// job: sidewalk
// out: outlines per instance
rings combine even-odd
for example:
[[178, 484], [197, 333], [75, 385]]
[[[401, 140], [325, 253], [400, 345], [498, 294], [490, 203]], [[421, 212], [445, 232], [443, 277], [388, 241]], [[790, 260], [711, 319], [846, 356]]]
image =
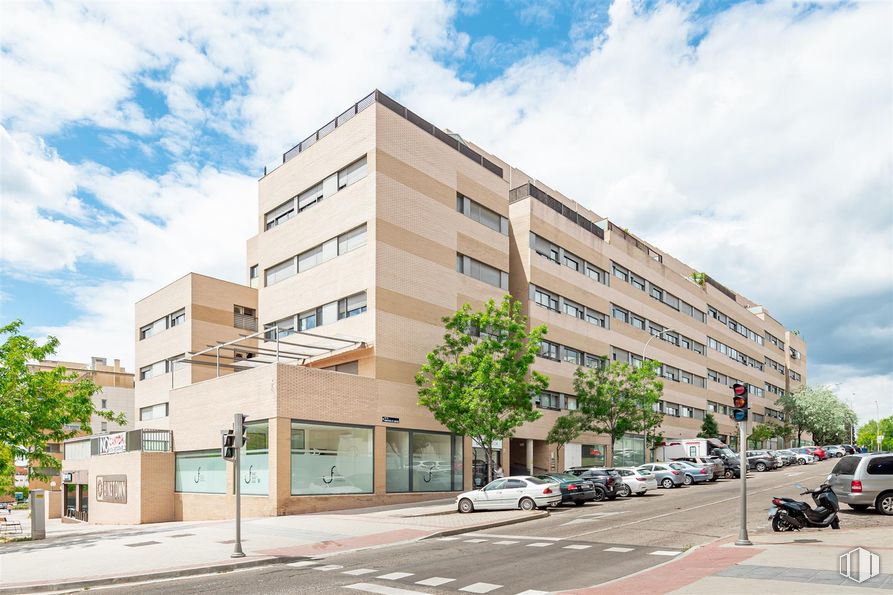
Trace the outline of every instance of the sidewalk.
[[[879, 589], [889, 592], [893, 590], [893, 535], [888, 526], [835, 531], [830, 529], [789, 533], [767, 533], [751, 535], [752, 547], [734, 547], [735, 538], [728, 538], [690, 550], [676, 559], [633, 575], [590, 588], [571, 592], [577, 594], [604, 594], [620, 591], [655, 594], [705, 594], [726, 593], [762, 595], [774, 593], [819, 595], [823, 594], [870, 593]], [[839, 557], [858, 547], [866, 549], [880, 557], [880, 574], [860, 584], [839, 574]]]
[[246, 558], [233, 559], [234, 521], [179, 522], [129, 526], [60, 525], [49, 532], [47, 540], [0, 544], [0, 593], [21, 592], [74, 588], [218, 572], [310, 557], [321, 557], [335, 553], [499, 526], [548, 516], [548, 512], [496, 511], [461, 515], [455, 512], [455, 503], [404, 508], [368, 509], [364, 511], [242, 519], [242, 546]]

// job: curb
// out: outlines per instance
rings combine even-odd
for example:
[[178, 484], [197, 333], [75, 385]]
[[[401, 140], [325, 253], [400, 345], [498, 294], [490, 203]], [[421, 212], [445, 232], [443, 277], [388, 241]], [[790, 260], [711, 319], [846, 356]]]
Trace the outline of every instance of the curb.
[[206, 566], [194, 566], [169, 570], [154, 571], [131, 575], [111, 576], [71, 581], [61, 581], [39, 584], [16, 584], [0, 587], [0, 593], [31, 593], [52, 592], [84, 589], [102, 586], [123, 585], [157, 580], [226, 573], [236, 570], [255, 568], [310, 559], [304, 556], [290, 557], [271, 557], [235, 562], [226, 562], [216, 563]]
[[460, 528], [454, 528], [442, 530], [431, 534], [426, 537], [420, 538], [420, 541], [440, 537], [470, 532], [479, 531], [485, 529], [521, 523], [548, 517], [551, 513], [547, 510], [531, 513], [527, 516], [503, 520], [481, 523]]

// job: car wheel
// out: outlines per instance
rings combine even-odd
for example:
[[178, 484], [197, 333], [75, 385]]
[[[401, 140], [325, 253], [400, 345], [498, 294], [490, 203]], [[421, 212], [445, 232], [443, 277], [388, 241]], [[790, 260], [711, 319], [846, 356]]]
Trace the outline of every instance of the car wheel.
[[848, 504], [849, 507], [854, 510], [858, 511], [862, 511], [866, 510], [869, 506], [870, 505], [862, 504]]
[[803, 465], [807, 462], [806, 461], [802, 459], [798, 459], [798, 465]]
[[669, 478], [665, 478], [665, 479], [661, 481], [661, 486], [666, 489], [672, 488], [674, 486], [674, 482]]
[[460, 513], [470, 513], [474, 511], [474, 507], [472, 501], [464, 497], [458, 504], [458, 509]]
[[762, 462], [758, 462], [756, 465], [756, 470], [760, 472], [764, 472], [768, 469], [766, 464]]
[[687, 486], [692, 485], [694, 482], [693, 477], [687, 474], [684, 477], [683, 483]]
[[843, 453], [838, 453], [834, 456], [836, 456], [836, 458], [842, 458], [844, 456]]
[[605, 500], [606, 494], [604, 490], [600, 488], [596, 488], [595, 491], [595, 496], [592, 501], [599, 502]]
[[525, 497], [520, 501], [519, 506], [520, 510], [530, 511], [534, 510], [536, 507], [535, 501], [530, 498]]
[[631, 494], [631, 490], [629, 486], [625, 484], [620, 488], [619, 495], [623, 497], [629, 497]]
[[886, 515], [893, 515], [893, 492], [886, 492], [879, 495], [875, 504], [876, 510], [880, 513]]
[[729, 479], [735, 478], [734, 477], [734, 471], [731, 469], [726, 469], [724, 472], [724, 478]]

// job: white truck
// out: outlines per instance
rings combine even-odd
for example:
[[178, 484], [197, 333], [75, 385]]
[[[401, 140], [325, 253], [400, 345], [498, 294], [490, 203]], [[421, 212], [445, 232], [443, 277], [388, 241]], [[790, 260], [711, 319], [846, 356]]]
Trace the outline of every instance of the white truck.
[[660, 461], [669, 461], [676, 458], [689, 457], [704, 457], [714, 455], [714, 449], [728, 449], [727, 445], [718, 439], [686, 438], [668, 438], [659, 446], [655, 449], [655, 460]]

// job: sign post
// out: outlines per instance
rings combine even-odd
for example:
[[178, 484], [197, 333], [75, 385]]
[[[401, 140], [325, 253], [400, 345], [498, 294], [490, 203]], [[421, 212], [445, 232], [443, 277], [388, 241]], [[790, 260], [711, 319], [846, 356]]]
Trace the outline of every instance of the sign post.
[[740, 489], [741, 502], [740, 503], [740, 523], [739, 536], [735, 544], [738, 546], [748, 546], [753, 545], [749, 538], [747, 530], [747, 501], [746, 482], [748, 466], [746, 451], [746, 420], [738, 423], [739, 431], [739, 467], [741, 476]]
[[233, 431], [234, 437], [234, 460], [235, 498], [235, 536], [234, 551], [231, 555], [232, 558], [240, 558], [245, 556], [241, 546], [241, 523], [240, 504], [241, 488], [240, 451], [243, 444], [244, 426], [245, 416], [237, 412], [234, 417]]

